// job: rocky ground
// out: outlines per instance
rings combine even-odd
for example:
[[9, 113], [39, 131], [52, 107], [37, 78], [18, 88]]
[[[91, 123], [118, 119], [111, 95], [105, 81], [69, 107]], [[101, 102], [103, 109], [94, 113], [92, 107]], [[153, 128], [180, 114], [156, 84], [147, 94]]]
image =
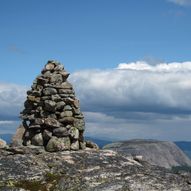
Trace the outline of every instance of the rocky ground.
[[43, 148], [30, 146], [32, 147], [19, 147], [13, 148], [9, 147], [5, 149], [0, 149], [0, 190], [3, 191], [66, 191], [112, 191], [152, 191], [156, 190], [187, 191], [191, 191], [191, 174], [187, 173], [182, 173], [176, 174], [166, 169], [159, 167], [150, 165], [139, 157], [129, 157], [115, 151], [109, 150], [97, 150], [89, 149], [77, 151], [65, 151], [54, 153], [45, 152]]

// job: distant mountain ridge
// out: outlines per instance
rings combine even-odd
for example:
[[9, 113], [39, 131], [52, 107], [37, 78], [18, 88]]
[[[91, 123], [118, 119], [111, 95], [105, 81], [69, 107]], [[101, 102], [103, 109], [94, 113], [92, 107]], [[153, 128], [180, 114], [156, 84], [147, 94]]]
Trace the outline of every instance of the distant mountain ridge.
[[110, 149], [127, 155], [128, 156], [140, 156], [146, 161], [153, 165], [159, 166], [161, 167], [170, 168], [168, 169], [178, 166], [191, 166], [191, 161], [188, 157], [175, 143], [167, 141], [152, 140], [144, 139], [136, 139], [132, 140], [122, 141], [112, 143], [107, 145], [102, 148], [106, 149]]

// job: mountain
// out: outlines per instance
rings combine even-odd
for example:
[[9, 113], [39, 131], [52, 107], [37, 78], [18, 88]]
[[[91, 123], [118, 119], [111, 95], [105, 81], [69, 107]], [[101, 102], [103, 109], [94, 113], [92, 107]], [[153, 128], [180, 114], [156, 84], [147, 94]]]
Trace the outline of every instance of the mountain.
[[187, 141], [178, 141], [174, 143], [177, 145], [182, 151], [183, 149], [183, 152], [187, 154], [187, 157], [188, 155], [191, 160], [191, 142]]
[[183, 152], [183, 151], [172, 142], [153, 140], [145, 140], [139, 139], [141, 140], [134, 140], [122, 141], [109, 144], [103, 147], [105, 149], [110, 149], [123, 153], [127, 155], [138, 155], [142, 156], [144, 160], [148, 161], [151, 164], [167, 168], [171, 168], [177, 166], [191, 166], [191, 161]]

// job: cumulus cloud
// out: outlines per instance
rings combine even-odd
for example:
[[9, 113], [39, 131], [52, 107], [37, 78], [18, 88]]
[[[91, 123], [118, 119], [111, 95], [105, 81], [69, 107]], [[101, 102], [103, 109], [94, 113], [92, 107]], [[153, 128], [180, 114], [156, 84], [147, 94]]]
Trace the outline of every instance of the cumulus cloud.
[[72, 75], [71, 80], [75, 85], [77, 93], [81, 100], [83, 110], [88, 111], [93, 111], [110, 113], [122, 115], [121, 112], [141, 112], [171, 114], [179, 113], [180, 114], [184, 113], [186, 114], [191, 112], [191, 107], [190, 109], [191, 101], [191, 62], [177, 63], [162, 63], [154, 66], [142, 61], [126, 64], [119, 64], [116, 69], [108, 70], [90, 70], [77, 72]]
[[14, 120], [18, 119], [19, 113], [21, 110], [23, 106], [24, 99], [25, 97], [26, 87], [20, 86], [15, 84], [1, 83], [0, 84], [0, 119], [1, 123], [5, 123], [5, 121], [10, 120]]
[[186, 6], [191, 5], [191, 0], [168, 0], [168, 1], [182, 6]]
[[[116, 68], [105, 70], [85, 70], [76, 72], [71, 75], [69, 81], [73, 83], [76, 94], [80, 100], [81, 108], [85, 115], [86, 123], [86, 134], [89, 136], [111, 139], [150, 138], [158, 139], [179, 140], [189, 140], [191, 131], [190, 125], [191, 121], [191, 62], [174, 63], [159, 63], [155, 64], [144, 61], [138, 61], [136, 62], [119, 64]], [[0, 83], [0, 131], [9, 132], [13, 131], [18, 125], [18, 116], [23, 106], [26, 94], [26, 87], [10, 84]]]
[[86, 133], [91, 136], [105, 137], [113, 139], [146, 138], [164, 139], [173, 140], [189, 140], [191, 117], [191, 62], [185, 62], [179, 63], [175, 62], [171, 63], [161, 63], [154, 65], [144, 61], [139, 61], [131, 63], [123, 63], [118, 65], [115, 69], [105, 70], [90, 70], [80, 71], [73, 73], [70, 79], [74, 84], [77, 95], [80, 98], [82, 110], [85, 112], [87, 128]]

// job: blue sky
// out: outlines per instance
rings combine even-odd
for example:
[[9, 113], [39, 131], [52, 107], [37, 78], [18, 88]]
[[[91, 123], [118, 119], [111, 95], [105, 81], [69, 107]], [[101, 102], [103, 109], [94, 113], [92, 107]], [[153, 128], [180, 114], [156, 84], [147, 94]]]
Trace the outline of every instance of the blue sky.
[[[105, 129], [105, 133], [96, 136], [114, 138], [115, 130], [113, 123], [122, 124], [117, 133], [117, 139], [126, 139], [119, 133], [124, 130], [127, 138], [149, 137], [142, 132], [151, 132], [151, 138], [169, 139], [175, 140], [182, 139], [189, 140], [188, 133], [190, 133], [191, 111], [188, 106], [191, 102], [190, 98], [191, 90], [189, 83], [191, 79], [190, 75], [191, 47], [191, 0], [185, 0], [101, 0], [35, 0], [31, 1], [21, 0], [0, 0], [0, 56], [1, 60], [0, 79], [0, 127], [15, 126], [10, 120], [15, 121], [25, 97], [25, 93], [48, 59], [56, 59], [64, 63], [65, 67], [71, 74], [71, 80], [74, 84], [78, 95], [81, 100], [82, 108], [87, 117], [87, 129], [88, 135], [94, 135], [97, 130]], [[98, 88], [99, 84], [103, 89], [111, 79], [116, 86], [110, 85], [106, 93]], [[159, 65], [168, 68], [168, 75]], [[125, 72], [120, 71], [120, 63], [124, 63], [122, 68]], [[118, 89], [118, 95], [112, 89]], [[175, 72], [174, 65], [179, 68]], [[90, 91], [96, 94], [86, 94]], [[96, 101], [93, 97], [99, 95]], [[95, 124], [95, 119], [100, 122]], [[158, 99], [152, 99], [150, 95]], [[184, 129], [179, 128], [180, 124]], [[129, 91], [134, 92], [129, 95]], [[152, 126], [156, 126], [155, 130]]]
[[[155, 1], [151, 0], [118, 0], [91, 0], [35, 0], [31, 1], [19, 0], [15, 1], [7, 0], [1, 0], [0, 5], [0, 36], [1, 72], [0, 70], [1, 81], [18, 83], [23, 85], [30, 84], [34, 76], [49, 58], [55, 58], [63, 62], [68, 70], [72, 72], [80, 69], [95, 68], [114, 68], [118, 63], [134, 61], [141, 59], [153, 58], [166, 61], [183, 61], [191, 59], [191, 48], [190, 44], [191, 38], [191, 26], [190, 22], [191, 18], [191, 10], [190, 6], [183, 6], [164, 0], [159, 0]], [[7, 71], [11, 74], [8, 78]]]

